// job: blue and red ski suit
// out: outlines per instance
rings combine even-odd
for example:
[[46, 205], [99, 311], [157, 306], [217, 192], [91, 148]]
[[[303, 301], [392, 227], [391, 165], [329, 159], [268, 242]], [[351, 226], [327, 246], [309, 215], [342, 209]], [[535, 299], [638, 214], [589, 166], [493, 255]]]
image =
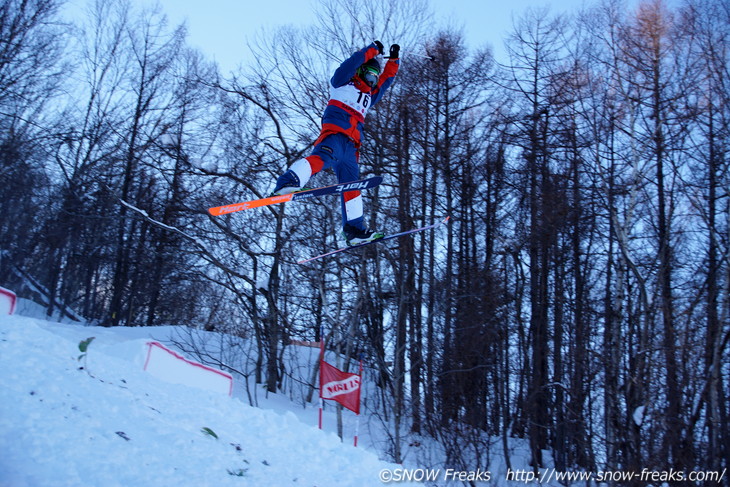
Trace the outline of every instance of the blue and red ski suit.
[[[392, 83], [399, 67], [399, 59], [389, 59], [382, 70], [376, 86], [370, 87], [356, 75], [358, 67], [377, 56], [379, 52], [377, 47], [374, 43], [354, 53], [336, 69], [330, 81], [330, 99], [322, 117], [322, 126], [320, 134], [314, 145], [311, 155], [295, 163], [290, 170], [296, 172], [303, 186], [310, 177], [323, 169], [333, 169], [340, 183], [352, 181], [359, 179], [359, 149], [361, 145], [361, 136], [367, 111], [379, 101]], [[344, 192], [341, 198], [343, 226], [347, 224], [364, 230], [362, 197], [360, 191]]]

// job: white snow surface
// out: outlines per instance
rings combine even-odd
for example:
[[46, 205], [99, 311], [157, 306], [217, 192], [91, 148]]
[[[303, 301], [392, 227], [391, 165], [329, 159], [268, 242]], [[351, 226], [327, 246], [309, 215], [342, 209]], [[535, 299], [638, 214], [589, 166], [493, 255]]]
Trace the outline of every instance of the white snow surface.
[[[19, 315], [0, 317], [0, 487], [93, 486], [339, 486], [380, 486], [379, 471], [397, 466], [379, 460], [375, 453], [343, 442], [331, 431], [320, 431], [315, 424], [305, 424], [292, 412], [254, 408], [234, 397], [165, 382], [143, 371], [146, 343], [150, 338], [150, 328], [106, 328], [57, 323]], [[80, 359], [79, 342], [93, 336], [85, 361]], [[204, 428], [213, 431], [219, 438], [204, 433]]]

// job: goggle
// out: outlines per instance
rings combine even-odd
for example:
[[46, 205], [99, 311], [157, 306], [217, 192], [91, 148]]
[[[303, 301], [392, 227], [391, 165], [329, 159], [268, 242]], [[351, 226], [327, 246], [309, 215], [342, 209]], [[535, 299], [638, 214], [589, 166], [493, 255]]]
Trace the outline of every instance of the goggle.
[[372, 87], [376, 86], [379, 78], [379, 71], [375, 68], [371, 66], [365, 66], [360, 68], [359, 76], [368, 86]]

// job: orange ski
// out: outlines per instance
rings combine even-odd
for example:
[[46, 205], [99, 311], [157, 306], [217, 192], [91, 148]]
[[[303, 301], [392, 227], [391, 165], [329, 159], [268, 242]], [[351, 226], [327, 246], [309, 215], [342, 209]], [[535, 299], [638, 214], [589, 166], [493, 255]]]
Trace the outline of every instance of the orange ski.
[[306, 190], [278, 196], [272, 196], [251, 201], [221, 206], [209, 208], [208, 210], [211, 215], [218, 216], [232, 213], [244, 210], [309, 198], [329, 194], [339, 194], [347, 191], [364, 190], [378, 186], [384, 179], [380, 176], [374, 176], [366, 179], [338, 184], [324, 187]]

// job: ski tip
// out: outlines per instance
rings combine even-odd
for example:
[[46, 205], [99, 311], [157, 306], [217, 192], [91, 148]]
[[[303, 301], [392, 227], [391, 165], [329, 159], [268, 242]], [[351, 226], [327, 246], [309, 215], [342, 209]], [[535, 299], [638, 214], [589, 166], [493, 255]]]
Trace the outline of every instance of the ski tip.
[[403, 232], [387, 235], [387, 234], [380, 238], [370, 241], [347, 247], [343, 247], [326, 253], [298, 261], [297, 264], [305, 264], [321, 258], [326, 257], [343, 252], [355, 249], [387, 240], [407, 235], [426, 230], [432, 230], [446, 223], [451, 219], [449, 214], [445, 218], [429, 225]]

